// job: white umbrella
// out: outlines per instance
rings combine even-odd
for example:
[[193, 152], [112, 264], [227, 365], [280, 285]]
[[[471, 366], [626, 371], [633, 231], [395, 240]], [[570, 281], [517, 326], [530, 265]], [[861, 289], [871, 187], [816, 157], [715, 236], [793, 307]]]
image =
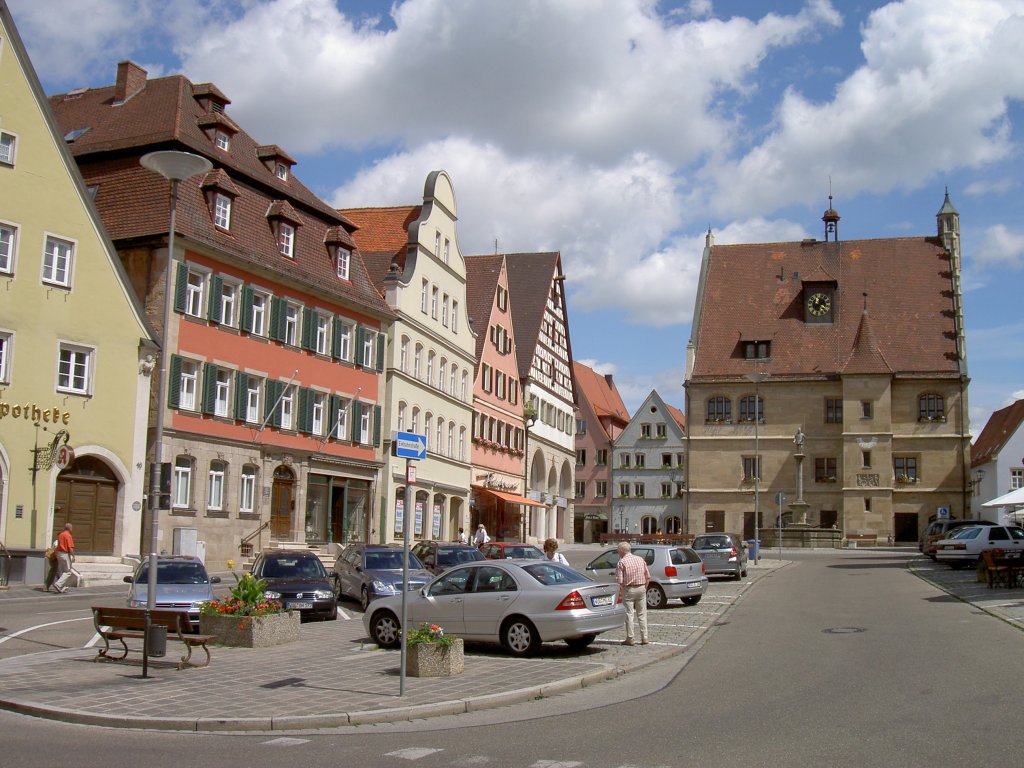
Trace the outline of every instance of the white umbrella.
[[980, 505], [985, 508], [1006, 507], [1011, 507], [1024, 505], [1024, 488], [1019, 488]]

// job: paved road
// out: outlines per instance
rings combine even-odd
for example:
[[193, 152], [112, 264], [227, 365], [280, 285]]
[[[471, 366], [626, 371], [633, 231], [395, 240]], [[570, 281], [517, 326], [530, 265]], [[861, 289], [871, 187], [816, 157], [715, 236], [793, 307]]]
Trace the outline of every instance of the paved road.
[[[534, 701], [451, 717], [312, 732], [238, 736], [208, 734], [204, 736], [84, 729], [0, 713], [7, 755], [19, 762], [43, 765], [65, 764], [73, 744], [75, 768], [105, 765], [215, 765], [280, 766], [284, 761], [305, 766], [354, 765], [429, 768], [484, 766], [499, 768], [648, 768], [683, 765], [720, 766], [952, 766], [982, 763], [1016, 765], [1024, 745], [1016, 720], [1024, 661], [1021, 630], [956, 597], [957, 591], [976, 589], [970, 582], [943, 584], [953, 595], [916, 576], [902, 553], [845, 552], [792, 555], [796, 563], [765, 575], [730, 610], [717, 618], [703, 646], [608, 682]], [[990, 596], [1001, 605], [1022, 601], [1022, 590]]]

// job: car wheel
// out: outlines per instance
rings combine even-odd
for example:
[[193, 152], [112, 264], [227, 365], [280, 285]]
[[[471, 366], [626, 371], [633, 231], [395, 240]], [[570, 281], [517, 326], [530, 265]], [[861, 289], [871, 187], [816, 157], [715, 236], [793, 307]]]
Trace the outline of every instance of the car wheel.
[[328, 621], [333, 621], [337, 620], [338, 616], [338, 607], [336, 602], [331, 611], [324, 620]]
[[334, 589], [336, 600], [341, 600], [343, 597], [340, 580], [336, 576], [334, 579]]
[[741, 573], [741, 577], [747, 577], [748, 573], [746, 569], [747, 568], [744, 568]]
[[536, 653], [541, 644], [537, 630], [529, 620], [518, 617], [514, 617], [507, 620], [501, 629], [501, 641], [507, 652], [511, 655], [521, 657], [532, 655]]
[[741, 580], [742, 576], [740, 570], [736, 570], [738, 571], [733, 572], [732, 577], [733, 580]]
[[688, 606], [692, 606], [698, 604], [703, 596], [698, 595], [698, 596], [685, 597], [681, 599], [683, 604]]
[[570, 648], [574, 650], [582, 650], [589, 646], [595, 640], [596, 636], [595, 634], [588, 634], [580, 637], [568, 638], [565, 641]]
[[667, 599], [663, 589], [658, 584], [648, 584], [646, 595], [646, 604], [649, 609], [659, 609], [666, 607]]
[[392, 612], [384, 610], [376, 614], [372, 620], [370, 628], [371, 639], [383, 648], [398, 648], [401, 641], [401, 627], [398, 619]]
[[365, 586], [361, 589], [360, 600], [361, 608], [365, 613], [368, 607], [370, 602], [369, 598], [368, 591]]

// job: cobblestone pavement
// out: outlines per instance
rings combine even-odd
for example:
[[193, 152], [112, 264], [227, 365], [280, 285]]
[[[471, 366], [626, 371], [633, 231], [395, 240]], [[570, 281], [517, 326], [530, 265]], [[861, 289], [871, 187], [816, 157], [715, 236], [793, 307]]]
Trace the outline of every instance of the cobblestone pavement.
[[536, 658], [512, 659], [495, 647], [471, 644], [466, 648], [465, 673], [449, 678], [407, 678], [404, 696], [399, 696], [399, 652], [379, 650], [364, 634], [360, 613], [344, 603], [349, 620], [303, 624], [300, 641], [264, 649], [213, 648], [210, 667], [176, 670], [170, 660], [179, 643], [169, 643], [167, 660], [151, 661], [148, 679], [141, 678], [141, 660], [95, 663], [95, 647], [23, 655], [0, 662], [0, 708], [65, 721], [108, 726], [178, 730], [298, 730], [402, 720], [470, 711], [530, 700], [608, 680], [691, 649], [755, 583], [788, 561], [762, 559], [742, 581], [712, 580], [706, 595], [695, 607], [672, 601], [666, 609], [648, 612], [651, 645], [624, 647], [624, 629], [603, 634], [585, 651], [572, 651], [563, 643], [545, 644]]
[[975, 568], [956, 570], [945, 564], [934, 562], [925, 556], [917, 556], [910, 561], [908, 566], [913, 573], [951, 595], [1009, 623], [1024, 630], [1024, 588], [990, 588], [986, 582], [979, 582]]

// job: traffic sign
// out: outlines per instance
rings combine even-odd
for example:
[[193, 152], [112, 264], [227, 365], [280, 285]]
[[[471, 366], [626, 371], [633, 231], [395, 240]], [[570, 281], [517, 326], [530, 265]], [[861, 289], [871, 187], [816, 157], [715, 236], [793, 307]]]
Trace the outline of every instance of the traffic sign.
[[59, 446], [54, 457], [54, 463], [59, 470], [65, 469], [69, 464], [73, 462], [75, 457], [73, 448], [65, 444], [60, 446]]
[[780, 506], [785, 502], [786, 498], [785, 494], [780, 491], [775, 495], [776, 504]]
[[426, 436], [407, 432], [396, 432], [394, 441], [395, 451], [395, 456], [403, 458], [414, 459], [424, 459], [426, 456]]

